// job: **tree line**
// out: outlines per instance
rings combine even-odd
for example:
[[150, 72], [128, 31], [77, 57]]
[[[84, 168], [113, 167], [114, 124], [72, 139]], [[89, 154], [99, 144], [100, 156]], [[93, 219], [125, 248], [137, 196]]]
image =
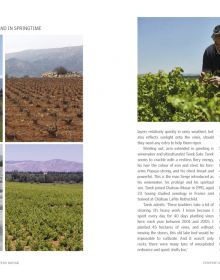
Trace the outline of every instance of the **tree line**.
[[70, 184], [79, 183], [83, 183], [83, 173], [81, 172], [46, 172], [48, 173], [40, 172], [22, 172], [15, 171], [11, 172], [6, 172], [5, 177], [6, 181], [21, 182], [43, 183], [66, 183]]

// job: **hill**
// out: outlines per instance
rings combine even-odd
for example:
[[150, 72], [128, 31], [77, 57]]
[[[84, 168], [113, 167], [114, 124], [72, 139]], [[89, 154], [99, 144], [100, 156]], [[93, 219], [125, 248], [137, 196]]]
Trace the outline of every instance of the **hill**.
[[69, 71], [83, 73], [83, 46], [75, 46], [73, 47], [56, 48], [44, 49], [32, 50], [28, 50], [6, 54], [6, 73], [10, 78], [11, 76], [18, 77], [22, 77], [26, 75], [32, 77], [40, 77], [43, 72], [53, 71], [57, 67], [62, 66]]
[[42, 161], [29, 161], [31, 160], [23, 161], [6, 161], [6, 166], [5, 168], [6, 172], [18, 171], [19, 172], [81, 172], [83, 171], [83, 167], [82, 163], [75, 162], [73, 161], [69, 161], [58, 159], [52, 159], [54, 160]]

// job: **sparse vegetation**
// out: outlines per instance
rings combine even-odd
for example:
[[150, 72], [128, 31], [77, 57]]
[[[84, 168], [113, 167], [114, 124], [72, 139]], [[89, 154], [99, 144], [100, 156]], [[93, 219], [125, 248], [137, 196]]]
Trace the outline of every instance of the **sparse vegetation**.
[[[71, 78], [20, 78], [12, 79], [10, 78], [6, 80], [6, 141], [14, 141], [15, 138], [9, 135], [16, 134], [16, 142], [17, 141], [74, 141], [78, 142], [82, 141], [83, 133], [83, 121], [82, 117], [83, 97], [83, 81], [82, 77], [75, 77]], [[62, 121], [68, 118], [72, 119], [72, 121]], [[56, 126], [56, 131], [49, 128]]]
[[57, 130], [57, 126], [55, 125], [53, 126], [48, 127], [47, 131], [48, 131], [49, 136], [54, 137], [56, 137]]

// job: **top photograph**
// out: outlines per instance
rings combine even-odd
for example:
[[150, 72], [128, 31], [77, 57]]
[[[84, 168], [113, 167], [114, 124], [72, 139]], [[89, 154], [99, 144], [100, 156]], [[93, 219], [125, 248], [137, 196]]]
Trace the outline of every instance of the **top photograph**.
[[220, 18], [199, 17], [193, 18], [184, 17], [180, 18], [139, 17], [138, 22], [138, 101], [137, 116], [138, 122], [220, 122]]
[[4, 36], [5, 50], [5, 141], [12, 142], [83, 142], [83, 51], [82, 36], [76, 36], [34, 35], [19, 35], [9, 36]]

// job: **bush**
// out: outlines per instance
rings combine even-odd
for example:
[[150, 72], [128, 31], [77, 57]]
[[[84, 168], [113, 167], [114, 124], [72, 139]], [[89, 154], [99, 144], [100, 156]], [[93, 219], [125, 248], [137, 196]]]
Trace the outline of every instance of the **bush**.
[[62, 74], [63, 75], [68, 73], [67, 69], [61, 66], [56, 68], [55, 68], [53, 72], [55, 72], [59, 75]]

